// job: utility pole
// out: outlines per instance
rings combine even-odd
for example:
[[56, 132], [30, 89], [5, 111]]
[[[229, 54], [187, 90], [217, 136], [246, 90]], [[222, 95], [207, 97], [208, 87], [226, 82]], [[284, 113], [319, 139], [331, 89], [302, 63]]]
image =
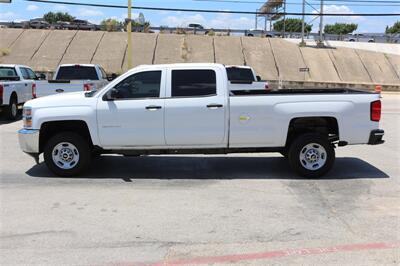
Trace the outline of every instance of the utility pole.
[[258, 24], [258, 10], [256, 10], [255, 21], [255, 30], [257, 30]]
[[323, 32], [323, 21], [324, 5], [324, 0], [321, 0], [320, 9], [320, 17], [319, 34], [319, 41], [317, 45], [320, 47], [324, 47]]
[[284, 11], [283, 26], [283, 33], [282, 38], [285, 38], [286, 26], [286, 0], [284, 2]]
[[131, 13], [132, 5], [132, 0], [128, 0], [128, 17], [127, 22], [128, 20], [127, 31], [128, 35], [127, 46], [127, 65], [128, 69], [131, 69], [133, 67], [132, 60], [132, 11]]
[[301, 39], [300, 46], [305, 46], [306, 44], [304, 40], [305, 24], [305, 0], [303, 0], [302, 3], [302, 24]]

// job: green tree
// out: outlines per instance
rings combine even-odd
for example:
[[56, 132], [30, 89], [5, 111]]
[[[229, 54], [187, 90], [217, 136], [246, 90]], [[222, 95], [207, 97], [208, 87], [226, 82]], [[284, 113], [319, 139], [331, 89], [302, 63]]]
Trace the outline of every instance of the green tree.
[[327, 34], [334, 34], [341, 35], [348, 34], [353, 32], [358, 28], [358, 24], [350, 23], [337, 23], [333, 24], [326, 24], [324, 28], [324, 32]]
[[386, 28], [385, 33], [388, 34], [393, 34], [400, 33], [400, 21], [398, 21], [394, 23], [393, 26], [389, 27], [388, 25]]
[[123, 23], [115, 19], [109, 18], [104, 20], [99, 24], [101, 25], [101, 29], [107, 31], [118, 31], [122, 29], [123, 27]]
[[[301, 32], [302, 30], [302, 20], [300, 19], [293, 18], [289, 18], [285, 20], [285, 30], [287, 32]], [[274, 31], [279, 31], [277, 32], [283, 31], [284, 21], [284, 20], [281, 20], [274, 23], [273, 26]], [[305, 23], [305, 32], [311, 32], [312, 28], [312, 25]]]
[[49, 23], [52, 24], [56, 23], [58, 21], [63, 21], [70, 22], [74, 20], [76, 18], [66, 12], [49, 12], [45, 14], [44, 13], [43, 19]]

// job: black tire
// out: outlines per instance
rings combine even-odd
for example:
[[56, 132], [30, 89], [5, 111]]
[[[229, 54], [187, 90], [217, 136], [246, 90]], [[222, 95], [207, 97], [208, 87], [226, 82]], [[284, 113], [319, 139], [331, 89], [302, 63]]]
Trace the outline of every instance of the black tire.
[[18, 119], [18, 100], [16, 95], [14, 94], [13, 93], [10, 99], [10, 102], [8, 106], [7, 105], [5, 109], [6, 117], [9, 121], [10, 120], [14, 121]]
[[[315, 133], [307, 133], [297, 137], [291, 144], [289, 149], [288, 156], [289, 162], [293, 170], [298, 174], [303, 177], [310, 178], [317, 178], [321, 177], [329, 171], [330, 171], [333, 166], [335, 159], [335, 152], [333, 144], [329, 142], [328, 138], [323, 135]], [[315, 162], [304, 160], [306, 159], [301, 160], [301, 156], [305, 156], [306, 155], [310, 155], [311, 159], [317, 159], [317, 161]], [[321, 146], [326, 152], [317, 152], [317, 154], [313, 153], [316, 151], [321, 150]], [[311, 150], [305, 147], [310, 144]], [[317, 145], [312, 146], [313, 143]], [[309, 169], [315, 167], [315, 169]]]
[[[83, 173], [87, 170], [90, 165], [92, 152], [89, 145], [85, 139], [79, 135], [75, 133], [71, 132], [62, 132], [54, 136], [45, 144], [44, 151], [44, 159], [47, 166], [53, 173], [59, 176], [66, 177], [70, 177], [79, 175]], [[74, 161], [72, 160], [73, 166], [69, 169], [64, 169], [60, 167], [62, 160], [60, 160], [58, 165], [53, 159], [53, 151], [57, 145], [61, 143], [68, 143], [74, 145], [78, 153], [79, 159]]]

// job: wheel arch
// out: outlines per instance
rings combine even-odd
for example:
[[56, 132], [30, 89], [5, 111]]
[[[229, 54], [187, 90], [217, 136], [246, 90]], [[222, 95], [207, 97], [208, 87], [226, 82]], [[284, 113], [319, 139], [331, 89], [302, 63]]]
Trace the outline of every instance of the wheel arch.
[[317, 116], [313, 117], [300, 117], [292, 118], [289, 123], [286, 141], [285, 147], [289, 147], [293, 140], [298, 136], [302, 134], [309, 133], [318, 133], [327, 136], [331, 142], [339, 140], [339, 126], [338, 121], [335, 117], [327, 116]]
[[91, 134], [88, 125], [85, 121], [81, 120], [63, 120], [61, 121], [51, 121], [42, 123], [40, 128], [39, 143], [39, 152], [42, 153], [47, 142], [50, 138], [59, 133], [64, 132], [73, 132], [81, 136], [88, 141], [90, 147], [93, 147], [93, 143]]
[[14, 97], [16, 100], [18, 105], [18, 96], [16, 91], [12, 91], [9, 98], [9, 103], [11, 103], [11, 101]]

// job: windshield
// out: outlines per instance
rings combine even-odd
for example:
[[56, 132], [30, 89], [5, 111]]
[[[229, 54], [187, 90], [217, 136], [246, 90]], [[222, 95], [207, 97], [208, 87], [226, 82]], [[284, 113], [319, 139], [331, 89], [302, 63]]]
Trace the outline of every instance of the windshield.
[[98, 80], [98, 76], [95, 67], [89, 66], [84, 66], [76, 65], [74, 66], [66, 66], [60, 67], [60, 68], [56, 77], [56, 80]]
[[249, 68], [227, 67], [229, 68], [226, 68], [229, 82], [230, 81], [255, 81], [254, 78], [252, 70]]

